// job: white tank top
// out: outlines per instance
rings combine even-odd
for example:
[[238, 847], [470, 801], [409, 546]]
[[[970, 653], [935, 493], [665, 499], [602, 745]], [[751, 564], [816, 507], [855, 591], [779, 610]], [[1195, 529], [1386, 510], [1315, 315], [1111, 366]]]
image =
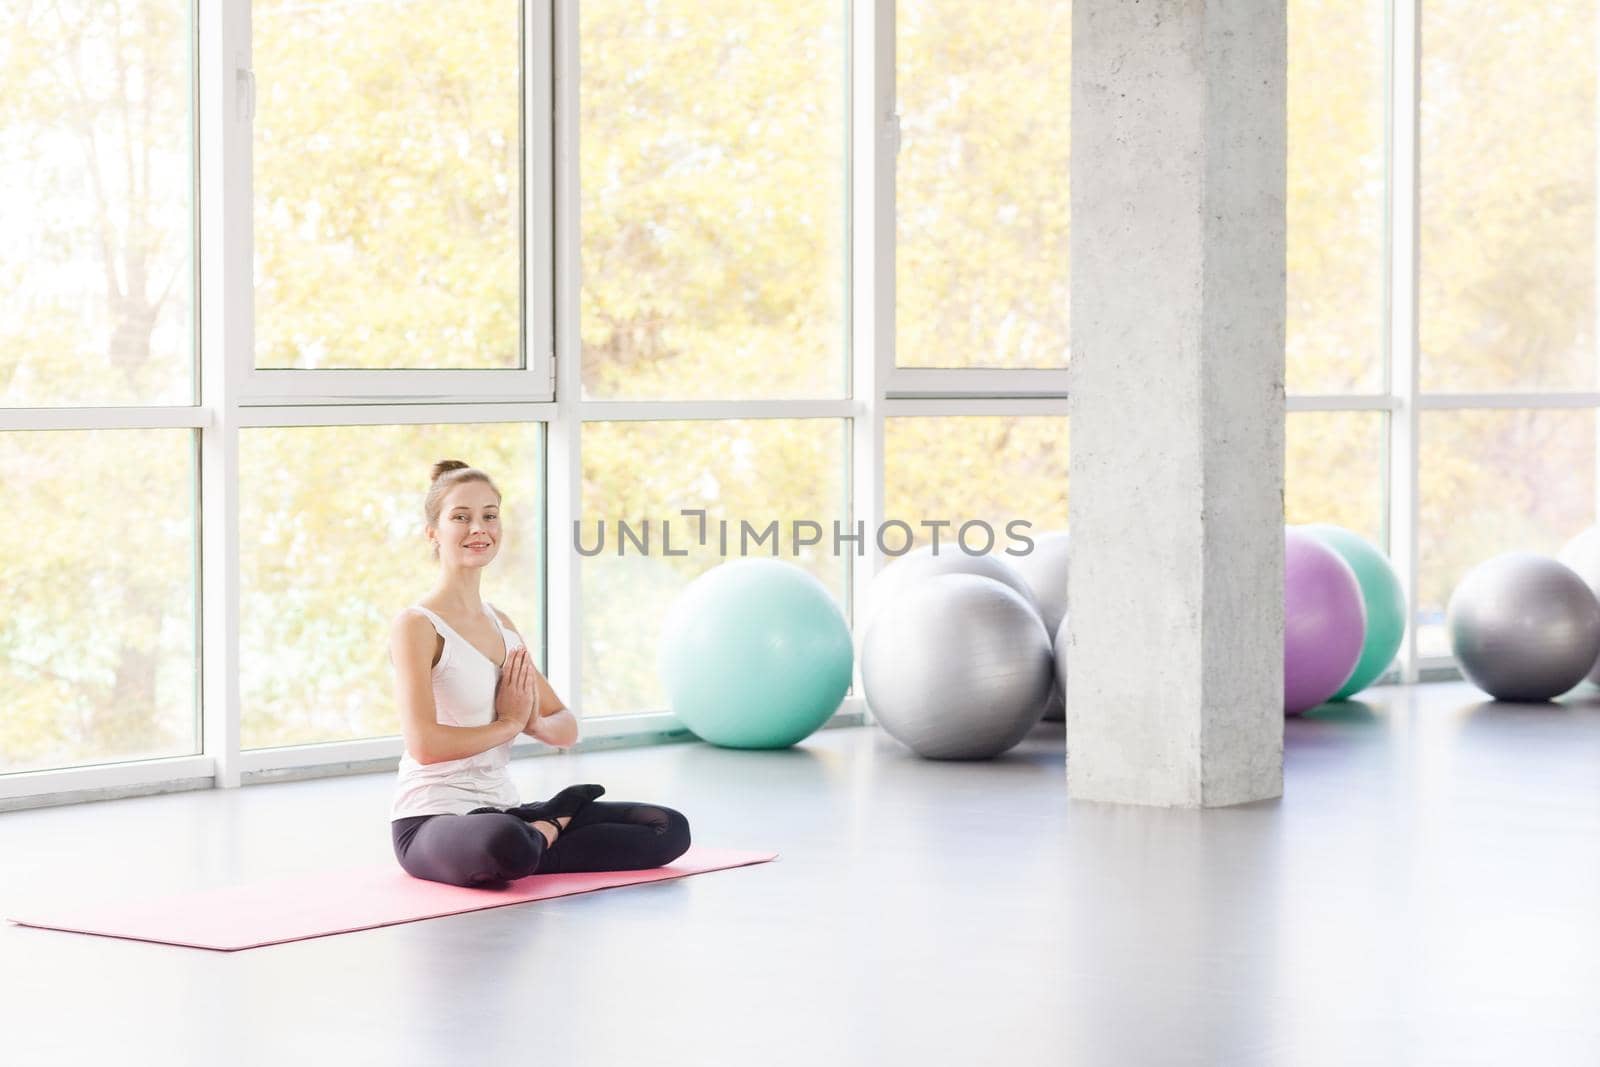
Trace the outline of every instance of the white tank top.
[[[522, 803], [506, 770], [514, 738], [468, 758], [420, 765], [408, 750], [401, 755], [391, 809], [391, 820], [426, 814], [463, 814], [480, 806], [509, 807]], [[444, 640], [443, 650], [431, 673], [437, 723], [453, 726], [482, 726], [495, 720], [494, 698], [501, 669], [431, 610], [417, 603], [409, 608], [428, 617]], [[502, 636], [507, 655], [524, 644], [519, 635], [502, 627], [490, 603], [483, 606]], [[538, 712], [536, 688], [534, 714]]]

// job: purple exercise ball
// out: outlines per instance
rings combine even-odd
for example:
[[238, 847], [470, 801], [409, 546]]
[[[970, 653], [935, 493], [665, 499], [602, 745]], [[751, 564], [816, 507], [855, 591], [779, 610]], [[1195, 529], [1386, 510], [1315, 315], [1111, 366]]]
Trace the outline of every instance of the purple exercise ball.
[[1351, 566], [1334, 550], [1311, 535], [1294, 528], [1286, 528], [1285, 565], [1284, 705], [1286, 713], [1297, 714], [1330, 700], [1351, 676], [1359, 661], [1365, 640], [1366, 614], [1360, 584]]

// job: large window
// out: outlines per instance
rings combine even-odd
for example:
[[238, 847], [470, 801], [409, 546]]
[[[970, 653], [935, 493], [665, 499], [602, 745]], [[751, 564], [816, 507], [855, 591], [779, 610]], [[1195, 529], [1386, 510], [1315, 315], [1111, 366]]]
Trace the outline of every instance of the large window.
[[[672, 728], [654, 668], [660, 621], [687, 583], [725, 558], [773, 553], [814, 573], [849, 612], [880, 564], [830, 534], [899, 519], [927, 541], [925, 522], [1028, 519], [1036, 532], [1067, 527], [1071, 3], [1036, 0], [997, 7], [933, 0], [889, 4], [464, 0], [196, 4], [193, 0], [0, 0], [0, 419], [2, 486], [23, 516], [4, 535], [0, 673], [12, 705], [0, 728], [0, 805], [30, 795], [214, 777], [220, 784], [398, 755], [387, 623], [438, 579], [420, 531], [428, 465], [452, 457], [485, 467], [505, 491], [508, 540], [480, 592], [514, 618], [556, 687], [601, 736]], [[1286, 522], [1338, 522], [1389, 549], [1418, 620], [1401, 662], [1407, 677], [1446, 660], [1443, 606], [1467, 567], [1510, 548], [1552, 552], [1596, 518], [1596, 0], [1546, 4], [1289, 0]], [[796, 523], [816, 523], [822, 540], [795, 547]]]
[[1420, 352], [1422, 389], [1430, 392], [1596, 390], [1595, 350], [1596, 4], [1593, 0], [1566, 0], [1530, 5], [1511, 0], [1428, 0], [1423, 5]]
[[429, 0], [425, 3], [306, 3], [301, 0], [253, 0], [254, 67], [260, 88], [255, 126], [256, 366], [266, 368], [501, 368], [520, 366], [521, 222], [519, 0]]
[[1071, 4], [1054, 0], [1015, 0], [1004, 5], [1003, 17], [992, 6], [960, 0], [903, 0], [896, 4], [896, 92], [903, 144], [895, 167], [896, 273], [896, 364], [905, 367], [1060, 367], [1069, 355], [1069, 221]]
[[0, 213], [0, 407], [190, 404], [195, 396], [192, 86], [188, 0], [3, 0], [0, 4], [0, 186], [6, 202]]
[[0, 718], [0, 773], [188, 754], [199, 750], [197, 714], [195, 459], [193, 432], [183, 429], [22, 431], [0, 433], [0, 480], [13, 519], [0, 525], [0, 587], [5, 590], [0, 622], [0, 690], [6, 694], [6, 711]]
[[1385, 4], [1376, 0], [1292, 0], [1289, 4], [1286, 380], [1290, 394], [1379, 393], [1385, 391], [1384, 236], [1386, 195], [1385, 106]]
[[581, 261], [582, 397], [639, 400], [843, 397], [848, 391], [845, 345], [847, 333], [846, 7], [837, 0], [805, 0], [752, 4], [727, 0], [585, 0], [579, 5]]
[[1291, 0], [1288, 7], [1288, 118], [1285, 378], [1290, 401], [1285, 430], [1285, 522], [1335, 523], [1390, 549], [1389, 446], [1391, 427], [1386, 292], [1386, 213], [1390, 183], [1387, 143], [1386, 5], [1378, 0]]
[[1424, 657], [1449, 656], [1443, 619], [1450, 594], [1469, 568], [1493, 555], [1517, 549], [1551, 554], [1596, 520], [1596, 270], [1596, 28], [1600, 7], [1592, 0], [1572, 0], [1536, 5], [1427, 0], [1421, 18], [1419, 378], [1420, 382], [1417, 641]]
[[196, 396], [192, 21], [187, 0], [121, 0], [117, 2], [6, 0], [0, 4], [0, 377], [0, 479], [11, 515], [0, 543], [0, 686], [7, 698], [0, 724], [0, 774], [176, 757], [199, 752], [197, 673], [197, 435], [185, 409]]
[[[397, 732], [387, 628], [400, 610], [430, 593], [439, 571], [424, 537], [423, 497], [433, 462], [455, 457], [489, 472], [501, 494], [501, 542], [480, 594], [514, 622], [538, 664], [544, 662], [543, 586], [545, 567], [542, 424], [536, 422], [439, 425], [257, 427], [240, 432], [240, 583], [241, 744], [248, 749], [385, 736]], [[440, 536], [451, 535], [441, 516]]]
[[1596, 6], [1593, 0], [1536, 6], [1429, 0], [1385, 14], [1384, 5], [1295, 0], [1290, 5], [1287, 519], [1338, 522], [1386, 544], [1411, 593], [1415, 625], [1402, 664], [1406, 674], [1450, 662], [1443, 622], [1449, 595], [1468, 568], [1497, 553], [1519, 549], [1551, 553], [1595, 520], [1595, 138]]
[[[585, 716], [600, 718], [666, 709], [655, 666], [660, 622], [690, 580], [726, 559], [773, 554], [806, 568], [847, 605], [849, 562], [830, 545], [795, 546], [792, 523], [808, 519], [827, 531], [848, 521], [849, 308], [848, 7], [837, 0], [797, 0], [761, 5], [675, 0], [643, 6], [618, 0], [588, 0], [577, 6], [578, 97], [572, 112], [577, 139], [578, 351], [565, 402], [579, 413], [580, 437], [566, 459], [579, 490], [572, 526], [554, 534], [582, 592], [573, 606], [580, 633], [571, 654]], [[706, 419], [705, 402], [717, 402], [726, 416], [762, 413], [775, 417]], [[790, 402], [824, 400], [801, 418]], [[779, 537], [750, 543], [776, 521]]]

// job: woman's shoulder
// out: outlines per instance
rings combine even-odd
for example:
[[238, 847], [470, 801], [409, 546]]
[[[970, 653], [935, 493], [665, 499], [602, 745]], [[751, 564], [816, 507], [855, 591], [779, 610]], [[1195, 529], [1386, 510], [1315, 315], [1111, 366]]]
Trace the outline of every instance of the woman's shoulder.
[[399, 608], [392, 617], [392, 625], [397, 628], [402, 628], [415, 625], [419, 623], [431, 623], [426, 612], [431, 610], [419, 601], [414, 601]]
[[392, 618], [390, 632], [393, 637], [403, 641], [413, 641], [420, 642], [427, 638], [443, 639], [443, 632], [427, 612], [432, 611], [418, 601], [400, 608]]
[[438, 666], [448, 652], [448, 643], [444, 639], [444, 635], [427, 615], [408, 606], [398, 611], [391, 622], [389, 655], [391, 662], [399, 662], [398, 656], [426, 655], [431, 666]]

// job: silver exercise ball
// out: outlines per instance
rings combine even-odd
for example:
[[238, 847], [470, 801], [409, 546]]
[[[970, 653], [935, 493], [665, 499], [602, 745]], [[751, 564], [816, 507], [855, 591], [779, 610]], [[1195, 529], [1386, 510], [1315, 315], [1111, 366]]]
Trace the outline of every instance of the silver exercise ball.
[[[1051, 531], [1032, 538], [1032, 549], [1021, 555], [1013, 555], [999, 549], [992, 555], [1011, 566], [1026, 583], [1033, 595], [1048, 633], [1055, 636], [1067, 611], [1067, 576], [1070, 536], [1067, 531]], [[1056, 683], [1048, 696], [1042, 721], [1065, 721], [1064, 688]]]
[[861, 665], [866, 702], [887, 733], [926, 759], [985, 759], [1011, 749], [1037, 724], [1054, 675], [1051, 641], [1036, 610], [1015, 590], [989, 577], [961, 573], [937, 575], [916, 583], [882, 604], [865, 636]]
[[1447, 610], [1447, 625], [1454, 655], [1468, 679], [1497, 699], [1518, 702], [1544, 701], [1566, 692], [1584, 679], [1600, 656], [1600, 603], [1575, 571], [1553, 558], [1525, 552], [1512, 552], [1493, 557], [1470, 570], [1453, 592]]
[[990, 556], [968, 554], [958, 546], [941, 545], [939, 554], [933, 554], [930, 546], [923, 546], [891, 562], [874, 578], [869, 587], [866, 611], [856, 630], [859, 652], [864, 652], [865, 638], [882, 606], [898, 598], [902, 592], [933, 576], [959, 573], [984, 576], [1000, 582], [1016, 591], [1038, 613], [1038, 607], [1026, 582], [1012, 565]]
[[[1053, 643], [1053, 656], [1054, 676], [1052, 692], [1052, 698], [1059, 698], [1061, 703], [1062, 718], [1064, 722], [1065, 695], [1068, 682], [1068, 620], [1065, 614], [1061, 620], [1056, 631]], [[1045, 719], [1050, 718], [1047, 710]]]
[[1047, 630], [1052, 635], [1056, 632], [1067, 609], [1068, 560], [1070, 537], [1068, 531], [1051, 531], [1033, 538], [1033, 549], [1021, 555], [1012, 555], [1002, 550], [991, 553], [993, 557], [1010, 566], [1023, 580], [1033, 595]]
[[1039, 721], [1046, 721], [1063, 722], [1065, 718], [1065, 691], [1058, 682], [1052, 682], [1052, 686], [1046, 696], [1043, 712]]
[[[1576, 572], [1592, 592], [1600, 598], [1600, 526], [1592, 526], [1567, 543], [1557, 556], [1558, 560]], [[1590, 682], [1600, 685], [1600, 661], [1596, 662], [1586, 677]]]

